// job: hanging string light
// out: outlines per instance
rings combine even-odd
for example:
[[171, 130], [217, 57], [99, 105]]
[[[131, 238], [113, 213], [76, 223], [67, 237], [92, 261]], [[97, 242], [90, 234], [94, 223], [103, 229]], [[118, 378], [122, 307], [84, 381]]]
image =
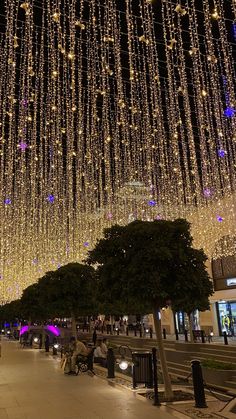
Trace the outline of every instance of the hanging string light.
[[152, 220], [186, 218], [191, 222], [195, 246], [204, 248], [210, 258], [234, 252], [233, 239], [224, 240], [224, 246], [215, 244], [224, 236], [231, 237], [235, 236], [235, 220], [236, 114], [234, 62], [229, 35], [235, 20], [235, 8], [222, 0], [215, 0], [210, 7], [208, 1], [187, 0], [183, 1], [165, 0], [160, 3], [125, 0], [119, 11], [116, 0], [34, 0], [15, 2], [6, 0], [4, 14], [5, 27], [0, 36], [0, 218], [0, 293], [2, 302], [20, 297], [22, 290], [46, 272], [71, 261], [82, 261], [101, 235], [104, 228], [116, 223], [125, 224], [135, 219]]

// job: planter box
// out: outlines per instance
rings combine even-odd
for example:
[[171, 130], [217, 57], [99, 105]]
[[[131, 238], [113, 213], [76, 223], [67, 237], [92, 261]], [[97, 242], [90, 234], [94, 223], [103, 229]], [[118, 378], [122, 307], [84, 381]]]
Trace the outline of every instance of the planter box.
[[219, 386], [220, 387], [224, 387], [226, 385], [225, 382], [230, 380], [233, 376], [236, 376], [236, 370], [226, 370], [214, 369], [203, 367], [202, 366], [203, 379], [205, 380], [206, 384]]

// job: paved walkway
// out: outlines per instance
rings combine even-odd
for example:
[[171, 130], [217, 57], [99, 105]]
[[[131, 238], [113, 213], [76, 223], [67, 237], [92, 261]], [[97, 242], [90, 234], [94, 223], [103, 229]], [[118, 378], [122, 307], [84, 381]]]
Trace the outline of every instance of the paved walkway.
[[[0, 360], [0, 419], [147, 419], [173, 419], [173, 414], [168, 413], [164, 406], [160, 408], [153, 406], [147, 402], [136, 399], [132, 392], [110, 386], [105, 380], [85, 374], [78, 376], [65, 376], [60, 369], [58, 360], [36, 349], [20, 349], [18, 343], [2, 340], [2, 356]], [[185, 415], [178, 414], [178, 418], [186, 418]]]

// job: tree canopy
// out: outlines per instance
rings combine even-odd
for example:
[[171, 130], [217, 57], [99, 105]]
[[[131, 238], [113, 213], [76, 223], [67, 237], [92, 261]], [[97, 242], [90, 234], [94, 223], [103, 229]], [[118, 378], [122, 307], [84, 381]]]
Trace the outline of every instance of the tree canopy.
[[96, 282], [96, 275], [93, 267], [77, 263], [69, 263], [55, 271], [49, 272], [43, 277], [39, 281], [37, 286], [39, 290], [41, 300], [50, 312], [51, 316], [66, 316], [87, 315], [96, 312], [95, 300]]
[[192, 248], [192, 238], [190, 232], [190, 224], [185, 220], [179, 219], [174, 221], [168, 221], [160, 220], [151, 222], [145, 221], [135, 221], [125, 226], [114, 226], [104, 231], [104, 236], [89, 254], [88, 263], [96, 265], [99, 279], [99, 288], [103, 301], [111, 304], [112, 299], [115, 307], [122, 305], [128, 313], [140, 312], [153, 313], [161, 365], [162, 369], [166, 395], [173, 397], [170, 378], [168, 372], [162, 338], [160, 315], [160, 308], [167, 305], [186, 303], [194, 293], [198, 297], [194, 300], [199, 307], [203, 296], [205, 305], [213, 291], [211, 282], [205, 264], [207, 258], [202, 250]]
[[94, 250], [90, 251], [88, 262], [92, 264], [98, 263], [98, 271], [104, 299], [113, 295], [114, 304], [121, 299], [129, 311], [137, 312], [137, 305], [140, 312], [152, 312], [154, 306], [159, 307], [169, 305], [172, 301], [183, 300], [193, 288], [201, 294], [201, 289], [204, 288], [206, 296], [212, 295], [212, 285], [205, 266], [206, 257], [203, 251], [192, 248], [192, 238], [190, 234], [189, 225], [185, 220], [180, 219], [175, 221], [156, 221], [152, 222], [140, 221], [133, 222], [126, 226], [114, 226], [105, 230], [103, 239], [98, 242]]

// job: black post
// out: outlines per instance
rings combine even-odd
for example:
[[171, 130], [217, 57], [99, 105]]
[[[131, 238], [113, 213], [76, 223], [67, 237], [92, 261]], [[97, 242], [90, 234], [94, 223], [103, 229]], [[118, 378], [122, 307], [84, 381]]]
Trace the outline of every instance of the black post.
[[142, 326], [140, 326], [140, 338], [142, 338]]
[[49, 352], [49, 336], [47, 335], [45, 339], [45, 351], [48, 352]]
[[129, 330], [127, 325], [126, 330], [126, 335], [129, 336]]
[[96, 329], [95, 327], [92, 338], [92, 340], [95, 347], [97, 339], [97, 334]]
[[117, 336], [119, 336], [119, 328], [117, 328]]
[[154, 396], [154, 400], [153, 405], [157, 406], [161, 405], [160, 404], [158, 393], [158, 384], [157, 367], [157, 352], [156, 348], [152, 348], [152, 356], [153, 368], [153, 372]]
[[93, 370], [93, 353], [94, 351], [93, 348], [87, 357], [88, 366], [88, 370], [94, 373], [95, 374]]
[[150, 329], [150, 337], [152, 340], [153, 336], [153, 332], [151, 327]]
[[42, 349], [42, 334], [40, 334], [39, 337], [39, 349]]
[[175, 331], [176, 339], [177, 340], [179, 340], [179, 336], [177, 328]]
[[201, 337], [202, 343], [205, 343], [205, 334], [204, 330], [201, 330]]
[[185, 342], [188, 342], [188, 332], [189, 331], [185, 330], [184, 331]]
[[193, 384], [194, 390], [195, 403], [195, 407], [200, 408], [205, 408], [207, 407], [205, 397], [204, 385], [200, 361], [196, 360], [192, 360], [194, 361], [191, 361], [192, 373]]
[[137, 331], [135, 326], [134, 331], [134, 335], [136, 338], [137, 334]]
[[163, 328], [163, 339], [166, 339], [166, 330], [167, 329]]
[[115, 358], [114, 353], [112, 348], [108, 348], [107, 359], [107, 368], [108, 374], [107, 378], [115, 378]]
[[228, 345], [228, 339], [226, 331], [224, 331], [223, 334], [224, 340], [224, 344], [227, 345]]

